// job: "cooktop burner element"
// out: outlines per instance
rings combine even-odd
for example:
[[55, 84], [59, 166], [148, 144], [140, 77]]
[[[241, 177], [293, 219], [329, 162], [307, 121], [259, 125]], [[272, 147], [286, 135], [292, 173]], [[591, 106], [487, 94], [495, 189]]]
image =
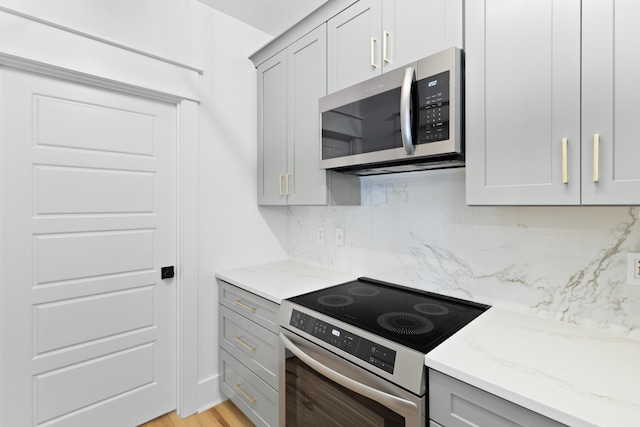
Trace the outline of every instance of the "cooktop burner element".
[[380, 315], [377, 320], [379, 325], [392, 332], [403, 335], [420, 335], [425, 334], [433, 330], [434, 325], [430, 320], [412, 313], [402, 312], [391, 312]]
[[344, 295], [327, 295], [318, 298], [318, 303], [326, 307], [342, 307], [347, 306], [353, 303], [354, 299], [348, 296]]
[[370, 296], [368, 297], [374, 296], [380, 294], [380, 290], [379, 290], [375, 288], [365, 286], [361, 286], [359, 287], [349, 288], [347, 291], [349, 294], [357, 296]]
[[431, 315], [444, 315], [449, 312], [447, 308], [440, 304], [430, 303], [420, 303], [415, 305], [414, 304], [414, 309], [419, 312], [424, 314]]
[[486, 310], [488, 306], [455, 298], [365, 278], [290, 298], [289, 301], [328, 316], [423, 353], [427, 353], [469, 322]]

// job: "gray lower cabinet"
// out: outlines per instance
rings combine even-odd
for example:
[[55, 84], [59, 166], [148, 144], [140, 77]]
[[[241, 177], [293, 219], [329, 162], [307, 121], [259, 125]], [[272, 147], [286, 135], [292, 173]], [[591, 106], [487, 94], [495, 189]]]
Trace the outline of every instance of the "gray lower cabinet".
[[640, 205], [640, 171], [635, 160], [640, 157], [636, 123], [640, 108], [637, 77], [640, 73], [636, 42], [640, 36], [636, 17], [640, 14], [640, 3], [633, 0], [610, 1], [604, 0], [518, 0], [514, 2], [499, 0], [465, 0], [466, 150], [467, 204], [475, 205]]
[[560, 427], [565, 425], [484, 391], [436, 371], [429, 369], [429, 416], [431, 420], [430, 427]]
[[279, 385], [278, 362], [279, 348], [277, 316], [279, 305], [218, 279], [219, 289], [219, 358], [221, 377], [220, 386], [223, 393], [257, 426], [278, 426], [278, 391]]

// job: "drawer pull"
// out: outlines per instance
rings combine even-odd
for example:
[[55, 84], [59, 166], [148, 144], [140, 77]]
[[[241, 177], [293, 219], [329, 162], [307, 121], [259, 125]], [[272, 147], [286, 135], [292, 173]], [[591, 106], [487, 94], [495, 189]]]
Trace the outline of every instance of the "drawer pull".
[[254, 307], [249, 306], [243, 303], [242, 300], [238, 299], [239, 300], [235, 300], [235, 304], [249, 311], [254, 312], [256, 311], [256, 308]]
[[243, 341], [240, 336], [236, 336], [235, 338], [236, 342], [237, 342], [250, 351], [254, 351], [258, 348], [256, 347], [251, 346]]
[[255, 403], [256, 402], [256, 398], [253, 398], [248, 395], [240, 386], [240, 384], [235, 384], [235, 387], [238, 391], [247, 401], [251, 403]]

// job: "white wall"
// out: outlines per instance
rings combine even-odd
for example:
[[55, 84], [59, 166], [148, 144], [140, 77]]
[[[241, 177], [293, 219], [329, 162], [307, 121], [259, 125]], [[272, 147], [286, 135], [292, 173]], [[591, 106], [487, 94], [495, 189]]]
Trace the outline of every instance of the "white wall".
[[198, 12], [200, 18], [203, 62], [205, 72], [202, 79], [199, 136], [200, 141], [199, 186], [200, 219], [199, 298], [199, 352], [198, 365], [200, 384], [200, 406], [204, 407], [216, 403], [218, 390], [217, 323], [217, 286], [213, 277], [216, 271], [285, 259], [287, 208], [257, 208], [257, 113], [256, 72], [248, 56], [270, 40], [270, 36], [203, 5]]
[[199, 59], [192, 48], [192, 40], [195, 35], [189, 22], [196, 0], [54, 0], [0, 0], [0, 7], [5, 7], [66, 27], [158, 56], [194, 66], [199, 68]]
[[[291, 256], [339, 270], [493, 304], [506, 305], [535, 314], [625, 334], [640, 334], [640, 286], [627, 284], [627, 251], [640, 252], [640, 209], [627, 207], [470, 207], [465, 204], [465, 169], [418, 172], [362, 179], [363, 201], [359, 207], [290, 207], [288, 252]], [[333, 240], [335, 227], [345, 228], [345, 247], [337, 247]], [[325, 226], [326, 244], [315, 242], [316, 226]]]

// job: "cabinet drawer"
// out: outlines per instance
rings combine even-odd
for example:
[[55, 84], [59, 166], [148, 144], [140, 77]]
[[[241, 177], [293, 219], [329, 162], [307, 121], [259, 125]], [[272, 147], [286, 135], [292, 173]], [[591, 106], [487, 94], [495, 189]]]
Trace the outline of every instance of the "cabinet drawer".
[[223, 306], [220, 306], [219, 317], [219, 330], [220, 344], [223, 348], [276, 390], [278, 389], [278, 336]]
[[225, 351], [221, 349], [220, 354], [220, 367], [222, 377], [221, 388], [224, 394], [231, 399], [236, 406], [257, 426], [262, 427], [278, 427], [278, 393], [239, 362]]
[[278, 333], [278, 315], [279, 305], [273, 302], [234, 286], [221, 280], [218, 280], [219, 286], [219, 302], [242, 316], [249, 319], [274, 333]]
[[564, 425], [544, 416], [455, 379], [433, 370], [429, 370], [429, 413], [432, 420], [445, 427], [465, 427], [480, 426], [503, 427], [559, 427]]

